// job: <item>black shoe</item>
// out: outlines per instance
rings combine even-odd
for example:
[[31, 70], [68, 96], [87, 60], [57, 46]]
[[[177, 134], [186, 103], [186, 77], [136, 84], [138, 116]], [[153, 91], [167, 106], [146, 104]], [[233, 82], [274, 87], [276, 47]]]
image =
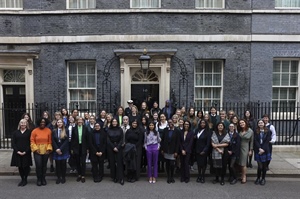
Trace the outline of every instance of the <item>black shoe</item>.
[[220, 186], [221, 184], [222, 186], [226, 184], [225, 183], [224, 180], [221, 180], [220, 182]]
[[168, 177], [167, 182], [169, 185], [171, 182], [171, 181]]
[[180, 182], [184, 182], [185, 180], [181, 178], [180, 181]]
[[122, 185], [124, 185], [124, 180], [122, 178], [120, 181], [121, 186]]
[[85, 183], [85, 178], [83, 176], [81, 179], [82, 184], [83, 183]]
[[215, 184], [219, 182], [218, 178], [217, 180], [216, 178], [215, 181], [214, 179], [212, 183]]
[[252, 163], [249, 163], [248, 167], [249, 165], [249, 169], [250, 168], [254, 167], [252, 165]]
[[257, 185], [260, 183], [260, 178], [257, 178], [254, 183]]
[[144, 172], [142, 173], [146, 172], [146, 169], [144, 165], [141, 170], [141, 172]]
[[46, 182], [45, 178], [43, 178], [41, 183], [43, 186], [47, 185], [47, 180]]
[[23, 186], [23, 181], [25, 180], [21, 180], [18, 184], [18, 186]]
[[133, 183], [137, 180], [134, 178], [133, 179], [132, 178], [130, 182]]
[[117, 183], [119, 181], [116, 179], [117, 178], [113, 179], [114, 183]]
[[78, 176], [76, 180], [78, 182], [82, 181], [81, 180], [81, 176]]
[[259, 183], [261, 185], [265, 185], [266, 182], [265, 179], [261, 179]]
[[52, 164], [50, 167], [50, 171], [51, 173], [54, 172], [54, 166]]
[[56, 184], [60, 184], [61, 183], [61, 179], [59, 177], [56, 181]]
[[62, 177], [61, 182], [63, 185], [66, 181], [66, 179], [64, 178], [63, 179]]
[[108, 169], [110, 169], [110, 165], [108, 163], [107, 168]]
[[196, 182], [199, 183], [200, 183], [201, 179], [201, 177], [197, 177], [197, 178]]
[[41, 186], [42, 184], [41, 180], [38, 179], [37, 182], [37, 186]]
[[187, 179], [186, 178], [185, 183], [188, 183], [189, 181], [189, 179]]
[[100, 183], [102, 181], [102, 177], [100, 177], [99, 180]]
[[233, 179], [230, 183], [232, 185], [233, 185], [237, 183], [237, 179]]
[[23, 181], [23, 182], [22, 186], [26, 186], [27, 184], [27, 179], [26, 177]]
[[175, 182], [174, 178], [171, 178], [171, 183], [175, 183]]
[[205, 178], [203, 176], [200, 181], [201, 183], [205, 183]]
[[266, 170], [267, 171], [269, 171], [269, 167], [267, 165]]

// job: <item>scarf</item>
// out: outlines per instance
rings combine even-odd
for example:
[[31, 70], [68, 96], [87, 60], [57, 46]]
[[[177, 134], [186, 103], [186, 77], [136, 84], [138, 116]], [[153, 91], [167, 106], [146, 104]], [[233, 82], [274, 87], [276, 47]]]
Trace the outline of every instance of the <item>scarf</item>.
[[[215, 149], [213, 148], [212, 152], [212, 156], [213, 166], [215, 168], [222, 168], [222, 155], [224, 155], [220, 153]], [[218, 138], [215, 132], [213, 132], [213, 134], [211, 138], [212, 142], [212, 143], [217, 144], [229, 143], [230, 141], [230, 135], [229, 137], [228, 132], [225, 136], [221, 141], [220, 143], [218, 139]], [[224, 148], [218, 148], [221, 150], [224, 152]]]

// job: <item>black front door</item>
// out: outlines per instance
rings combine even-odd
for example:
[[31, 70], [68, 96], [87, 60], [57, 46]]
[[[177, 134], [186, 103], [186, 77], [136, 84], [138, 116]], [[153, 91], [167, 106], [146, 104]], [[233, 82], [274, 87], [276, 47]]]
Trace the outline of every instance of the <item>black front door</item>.
[[5, 119], [4, 117], [5, 123], [5, 136], [6, 138], [10, 138], [12, 134], [12, 132], [16, 130], [18, 126], [18, 124], [21, 118], [22, 114], [26, 112], [26, 105], [25, 90], [25, 86], [23, 85], [3, 85], [3, 89], [4, 107], [4, 113]]
[[141, 105], [141, 103], [145, 101], [147, 104], [149, 110], [152, 108], [154, 100], [155, 101], [159, 101], [159, 84], [132, 84], [131, 87], [131, 98], [136, 106], [137, 106], [140, 111]]

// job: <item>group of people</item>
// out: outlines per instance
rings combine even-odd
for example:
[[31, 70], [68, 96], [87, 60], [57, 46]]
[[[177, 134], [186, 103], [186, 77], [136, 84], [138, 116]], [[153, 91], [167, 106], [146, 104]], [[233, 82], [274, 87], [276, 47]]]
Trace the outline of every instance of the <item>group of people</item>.
[[141, 104], [140, 110], [134, 105], [132, 100], [127, 100], [128, 106], [125, 110], [122, 106], [118, 107], [114, 115], [102, 110], [97, 118], [86, 111], [81, 118], [78, 110], [72, 110], [70, 115], [65, 107], [55, 113], [52, 121], [48, 111], [43, 112], [41, 119], [34, 125], [28, 113], [23, 114], [18, 126], [18, 130], [13, 133], [12, 142], [13, 152], [11, 166], [18, 166], [21, 181], [17, 186], [25, 186], [32, 162], [32, 153], [35, 161], [37, 179], [36, 186], [45, 186], [47, 182], [45, 177], [48, 159], [52, 167], [54, 159], [57, 178], [56, 184], [64, 184], [66, 179], [67, 162], [72, 171], [77, 173], [76, 181], [84, 183], [86, 174], [86, 158], [90, 160], [92, 167], [92, 175], [95, 183], [101, 182], [104, 175], [104, 163], [107, 158], [112, 181], [124, 185], [124, 180], [132, 183], [139, 180], [141, 171], [147, 170], [149, 183], [156, 183], [159, 171], [166, 171], [167, 177], [167, 183], [174, 183], [176, 170], [180, 172], [180, 181], [186, 183], [190, 182], [190, 171], [196, 161], [198, 172], [196, 182], [205, 184], [206, 168], [210, 164], [210, 173], [215, 175], [214, 183], [225, 184], [225, 176], [228, 167], [229, 173], [229, 181], [232, 185], [238, 182], [238, 174], [242, 173], [240, 179], [243, 185], [247, 180], [247, 167], [252, 167], [252, 155], [258, 164], [256, 184], [264, 185], [267, 170], [271, 159], [272, 147], [276, 140], [276, 132], [274, 126], [269, 123], [270, 117], [264, 114], [262, 118], [256, 121], [248, 109], [241, 120], [231, 109], [227, 114], [224, 110], [219, 111], [219, 116], [215, 107], [211, 107], [209, 113], [205, 114], [202, 110], [196, 111], [192, 106], [186, 111], [185, 107], [175, 110], [170, 101], [166, 101], [165, 107], [160, 109], [157, 102], [153, 102], [153, 106], [149, 111], [145, 102]]

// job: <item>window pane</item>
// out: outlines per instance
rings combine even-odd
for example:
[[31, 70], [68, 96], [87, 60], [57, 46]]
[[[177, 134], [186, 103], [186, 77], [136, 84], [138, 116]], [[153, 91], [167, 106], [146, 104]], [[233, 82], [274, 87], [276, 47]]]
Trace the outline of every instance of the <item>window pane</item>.
[[72, 88], [76, 88], [77, 86], [77, 76], [71, 75], [69, 77], [69, 87]]
[[280, 75], [278, 74], [273, 74], [273, 85], [276, 86], [280, 86]]
[[298, 75], [296, 74], [291, 74], [290, 79], [290, 85], [293, 86], [297, 86], [298, 84]]
[[214, 84], [212, 85], [217, 86], [221, 86], [221, 75], [219, 74], [215, 74], [214, 76], [213, 74], [213, 79], [214, 77], [213, 82]]
[[296, 98], [296, 89], [289, 89], [289, 99], [291, 100], [295, 100]]
[[212, 98], [211, 93], [211, 89], [207, 88], [204, 88], [204, 98]]
[[88, 109], [87, 104], [87, 102], [80, 101], [79, 104], [79, 109]]
[[202, 89], [200, 88], [195, 88], [195, 98], [202, 98]]
[[77, 65], [74, 63], [69, 63], [69, 74], [77, 74]]
[[299, 62], [297, 61], [291, 61], [291, 72], [293, 72], [297, 73], [298, 71]]
[[201, 74], [196, 74], [195, 76], [196, 80], [195, 78], [196, 86], [203, 85], [203, 75]]
[[282, 74], [281, 79], [281, 85], [284, 86], [288, 86], [289, 84], [289, 75], [287, 74]]
[[87, 81], [88, 85], [86, 86], [90, 88], [92, 87], [96, 87], [95, 78], [95, 76], [93, 75], [88, 75], [87, 78], [88, 83]]
[[132, 4], [132, 8], [158, 8], [160, 7], [159, 0], [131, 0]]
[[78, 74], [86, 74], [86, 64], [82, 63], [79, 63], [78, 66]]
[[205, 85], [212, 85], [212, 75], [210, 74], [206, 74], [205, 77]]
[[273, 72], [280, 72], [280, 69], [281, 61], [274, 61], [273, 66]]
[[70, 99], [71, 101], [78, 100], [78, 91], [76, 90], [70, 90]]
[[201, 61], [197, 62], [196, 63], [196, 71], [195, 69], [196, 73], [202, 73], [203, 71], [203, 62]]
[[205, 73], [212, 73], [212, 62], [205, 62]]
[[217, 73], [221, 73], [222, 62], [221, 61], [217, 61], [215, 62], [214, 63], [214, 72]]
[[218, 88], [213, 88], [213, 98], [216, 99], [220, 99], [220, 89]]
[[95, 74], [95, 64], [91, 63], [88, 63], [87, 66], [87, 74]]
[[291, 62], [287, 61], [282, 61], [282, 72], [289, 72], [289, 63]]
[[84, 75], [78, 75], [78, 87], [81, 88], [86, 87], [86, 76]]
[[280, 89], [280, 99], [282, 100], [283, 99], [287, 99], [287, 89]]
[[279, 89], [277, 88], [273, 88], [273, 94], [272, 98], [274, 99], [278, 99], [279, 93]]

